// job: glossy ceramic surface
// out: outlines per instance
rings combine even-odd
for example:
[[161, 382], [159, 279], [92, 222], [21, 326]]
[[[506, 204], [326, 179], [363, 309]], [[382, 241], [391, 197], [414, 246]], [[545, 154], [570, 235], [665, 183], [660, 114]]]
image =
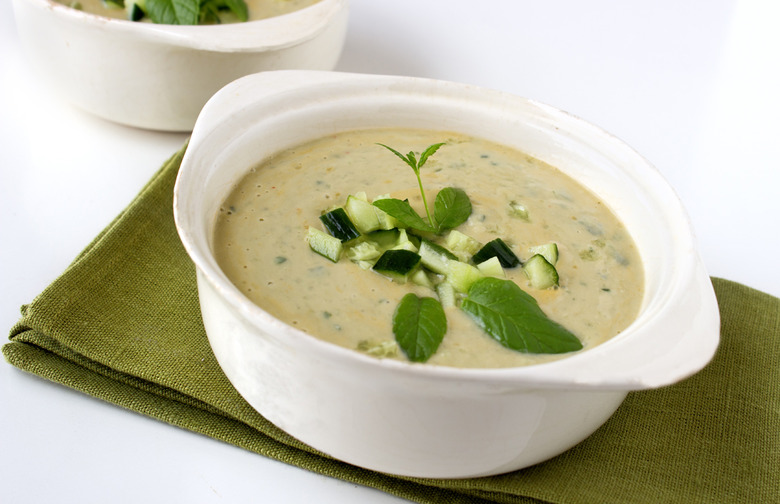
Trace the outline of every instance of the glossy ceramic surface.
[[[416, 477], [459, 478], [501, 473], [532, 465], [561, 453], [587, 437], [612, 415], [628, 392], [676, 383], [707, 365], [719, 342], [719, 317], [713, 290], [700, 258], [687, 215], [676, 195], [655, 169], [631, 148], [597, 127], [547, 105], [511, 95], [460, 84], [415, 78], [282, 70], [249, 76], [228, 85], [210, 100], [199, 117], [177, 181], [174, 209], [180, 236], [196, 266], [204, 323], [215, 355], [234, 386], [251, 405], [279, 427], [304, 442], [339, 459], [373, 470]], [[280, 322], [246, 299], [222, 273], [212, 255], [210, 241], [218, 207], [233, 184], [251, 167], [282, 149], [325, 135], [349, 129], [393, 126], [450, 130], [482, 137], [528, 152], [576, 178], [616, 212], [634, 237], [645, 267], [645, 295], [638, 319], [622, 334], [593, 349], [556, 362], [520, 368], [489, 370], [461, 370], [374, 359], [318, 340]]]
[[190, 131], [205, 102], [221, 87], [242, 76], [266, 70], [293, 69], [330, 70], [336, 65], [344, 43], [348, 16], [348, 0], [324, 0], [312, 6], [286, 15], [243, 23], [202, 26], [175, 26], [111, 19], [82, 12], [51, 0], [13, 0], [17, 27], [29, 61], [41, 78], [52, 85], [64, 98], [80, 108], [114, 122], [149, 129], [171, 131]]

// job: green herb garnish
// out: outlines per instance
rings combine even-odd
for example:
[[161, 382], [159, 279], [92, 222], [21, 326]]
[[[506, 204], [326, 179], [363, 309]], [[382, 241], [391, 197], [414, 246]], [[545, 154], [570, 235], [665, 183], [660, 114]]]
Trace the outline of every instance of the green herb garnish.
[[145, 0], [144, 4], [135, 3], [151, 21], [158, 24], [185, 25], [191, 25], [217, 23], [221, 23], [220, 12], [225, 11], [230, 11], [236, 16], [238, 20], [243, 22], [248, 20], [248, 9], [244, 0]]
[[423, 362], [428, 360], [436, 351], [442, 341], [447, 328], [446, 316], [440, 302], [436, 299], [429, 297], [420, 297], [410, 292], [404, 296], [397, 307], [393, 317], [393, 332], [399, 346], [412, 362]]
[[[427, 218], [421, 217], [407, 201], [381, 196], [372, 203], [376, 217], [370, 210], [371, 206], [357, 206], [356, 200], [367, 202], [365, 193], [347, 197], [347, 210], [338, 207], [329, 213], [338, 215], [337, 226], [328, 226], [329, 221], [323, 221], [330, 235], [310, 227], [308, 242], [313, 250], [335, 262], [340, 260], [343, 248], [351, 261], [364, 269], [371, 269], [399, 283], [410, 282], [429, 289], [439, 297], [420, 297], [413, 293], [406, 294], [396, 308], [392, 323], [396, 344], [412, 362], [426, 362], [437, 350], [447, 330], [447, 320], [443, 306], [462, 309], [488, 334], [505, 347], [519, 352], [556, 354], [581, 350], [583, 345], [576, 336], [544, 314], [535, 299], [510, 280], [505, 279], [505, 269], [522, 265], [521, 261], [501, 238], [497, 238], [485, 245], [454, 229], [467, 221], [472, 212], [471, 201], [463, 189], [447, 187], [437, 193], [431, 215], [421, 178], [421, 167], [444, 143], [430, 145], [418, 157], [411, 151], [406, 155], [384, 144], [377, 144], [389, 150], [411, 167], [416, 175]], [[549, 243], [534, 249], [535, 253], [526, 264], [545, 263], [533, 268], [523, 268], [533, 288], [552, 288], [558, 285], [558, 276], [554, 266], [558, 256], [557, 244]], [[446, 238], [436, 243], [434, 237], [423, 238], [407, 232], [405, 228], [436, 234], [451, 230]], [[378, 222], [389, 222], [388, 226], [376, 231]], [[348, 236], [342, 236], [342, 229], [354, 229]], [[360, 232], [350, 218], [361, 224]], [[358, 347], [368, 353], [368, 344]], [[383, 219], [377, 218], [382, 212], [386, 213]], [[390, 356], [382, 351], [377, 356]], [[547, 262], [541, 252], [550, 257]]]
[[429, 223], [433, 223], [427, 200], [421, 178], [420, 170], [430, 156], [436, 152], [445, 143], [439, 143], [431, 145], [421, 153], [419, 161], [416, 158], [415, 154], [412, 150], [405, 156], [398, 151], [386, 145], [380, 143], [381, 146], [384, 147], [393, 153], [412, 168], [416, 176]]
[[528, 353], [565, 353], [582, 349], [582, 345], [578, 338], [562, 326], [548, 318], [542, 311], [535, 299], [521, 289], [513, 281], [487, 277], [476, 281], [469, 289], [467, 297], [462, 301], [461, 309], [471, 316], [486, 332], [504, 346], [511, 349]]
[[394, 218], [405, 227], [425, 232], [436, 233], [436, 228], [431, 225], [420, 217], [411, 206], [407, 200], [400, 200], [392, 198], [383, 198], [373, 202], [373, 205]]
[[418, 160], [413, 150], [404, 155], [395, 149], [379, 142], [379, 145], [389, 150], [411, 167], [416, 176], [428, 221], [426, 222], [416, 213], [407, 200], [401, 200], [389, 198], [376, 201], [373, 204], [406, 226], [421, 231], [439, 233], [447, 229], [453, 229], [467, 220], [472, 211], [472, 205], [464, 190], [449, 187], [441, 190], [436, 196], [433, 217], [430, 211], [420, 172], [427, 159], [446, 143], [439, 143], [431, 145], [422, 152]]
[[458, 188], [446, 187], [437, 194], [435, 201], [434, 214], [438, 227], [439, 231], [446, 229], [453, 229], [465, 222], [471, 214], [472, 210], [472, 206], [470, 200], [464, 191]]

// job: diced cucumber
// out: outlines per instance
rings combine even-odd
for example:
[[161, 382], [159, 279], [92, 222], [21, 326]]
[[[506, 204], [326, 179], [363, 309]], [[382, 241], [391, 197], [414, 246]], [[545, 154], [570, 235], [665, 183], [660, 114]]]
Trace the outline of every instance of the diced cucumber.
[[125, 3], [125, 7], [128, 15], [128, 19], [132, 21], [140, 21], [145, 15], [145, 0], [126, 0]]
[[542, 254], [536, 254], [527, 261], [523, 267], [523, 271], [528, 278], [531, 286], [536, 289], [546, 289], [558, 285], [559, 277], [556, 269]]
[[343, 208], [338, 207], [320, 216], [320, 219], [329, 233], [333, 236], [337, 238], [342, 242], [347, 242], [360, 236], [360, 233], [351, 221]]
[[374, 207], [376, 214], [380, 224], [379, 229], [387, 230], [397, 228], [399, 225], [399, 221], [382, 210], [377, 207]]
[[398, 355], [399, 348], [397, 342], [393, 340], [387, 340], [376, 343], [366, 340], [361, 340], [358, 344], [356, 349], [372, 356], [381, 358], [390, 357], [394, 357]]
[[418, 268], [409, 276], [409, 280], [413, 283], [434, 290], [434, 285], [431, 279], [423, 268]]
[[[365, 234], [380, 229], [380, 222], [375, 211], [375, 207], [366, 201], [366, 200], [354, 195], [349, 195], [344, 208], [350, 219], [360, 233]], [[361, 196], [365, 197], [364, 192]]]
[[418, 253], [419, 247], [418, 248], [419, 241], [415, 236], [411, 236], [407, 233], [406, 229], [400, 229], [398, 235], [397, 242], [393, 245], [392, 249], [397, 250], [407, 250], [413, 252]]
[[466, 293], [474, 282], [485, 276], [479, 269], [467, 263], [453, 260], [447, 263], [448, 271], [446, 275], [446, 282], [450, 283], [457, 292]]
[[449, 271], [447, 265], [450, 261], [458, 261], [457, 257], [445, 248], [427, 240], [423, 239], [420, 244], [419, 252], [423, 266], [436, 273], [442, 274], [446, 275]]
[[475, 254], [479, 251], [482, 246], [479, 241], [457, 230], [451, 230], [445, 240], [446, 247], [462, 261], [466, 262]]
[[539, 254], [543, 256], [551, 265], [556, 265], [558, 260], [558, 248], [556, 243], [551, 242], [543, 245], [533, 247], [529, 248], [532, 255]]
[[[400, 225], [396, 219], [377, 207], [374, 207], [374, 209], [380, 224], [379, 229], [388, 230], [397, 228]], [[383, 195], [375, 198], [373, 201], [390, 198], [390, 195]]]
[[374, 241], [366, 240], [351, 246], [347, 247], [346, 252], [347, 257], [354, 262], [363, 261], [373, 261], [381, 257], [382, 251]]
[[477, 269], [481, 272], [486, 276], [498, 278], [503, 278], [507, 277], [498, 257], [495, 256], [487, 260], [476, 265]]
[[443, 308], [446, 309], [450, 307], [454, 307], [456, 304], [456, 295], [455, 290], [451, 283], [446, 281], [437, 285], [435, 289], [440, 302]]
[[476, 253], [472, 259], [475, 264], [478, 264], [487, 260], [493, 257], [497, 257], [504, 268], [512, 268], [522, 264], [519, 259], [509, 247], [501, 238], [497, 238], [489, 242]]
[[338, 262], [341, 256], [343, 249], [343, 244], [339, 239], [316, 228], [310, 227], [309, 226], [307, 234], [307, 241], [311, 249], [317, 253], [329, 259], [334, 262]]
[[379, 248], [384, 251], [393, 247], [399, 242], [400, 232], [396, 229], [390, 230], [379, 230], [364, 236], [366, 239], [376, 243]]
[[130, 7], [128, 10], [128, 19], [132, 21], [139, 21], [145, 17], [145, 13], [143, 9], [139, 5], [134, 3]]
[[509, 215], [513, 217], [518, 218], [525, 221], [529, 221], [529, 213], [527, 209], [523, 204], [513, 200], [509, 204]]
[[420, 256], [413, 252], [401, 249], [395, 250], [390, 249], [384, 252], [373, 266], [373, 269], [379, 273], [401, 283], [405, 283], [410, 274], [420, 265]]
[[390, 250], [406, 250], [411, 252], [418, 253], [418, 248], [414, 246], [415, 245], [411, 242], [408, 241], [397, 244]]

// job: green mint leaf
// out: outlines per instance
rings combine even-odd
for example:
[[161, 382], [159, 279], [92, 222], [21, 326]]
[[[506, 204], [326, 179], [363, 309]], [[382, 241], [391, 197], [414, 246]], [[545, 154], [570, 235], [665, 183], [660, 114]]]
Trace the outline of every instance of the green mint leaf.
[[435, 228], [423, 220], [415, 211], [407, 201], [390, 198], [375, 200], [373, 205], [399, 221], [403, 226], [414, 229], [426, 232], [436, 232]]
[[220, 0], [207, 0], [202, 3], [201, 4], [199, 16], [199, 24], [206, 24], [215, 23], [217, 24], [221, 22], [219, 15]]
[[224, 0], [224, 4], [229, 10], [233, 12], [240, 21], [245, 22], [248, 20], [249, 13], [248, 12], [248, 8], [244, 0]]
[[183, 25], [197, 25], [199, 20], [200, 10], [200, 5], [199, 0], [146, 0], [146, 8], [147, 14], [154, 23], [162, 24]]
[[432, 297], [420, 297], [410, 292], [404, 296], [397, 307], [393, 317], [393, 332], [399, 346], [412, 362], [425, 362], [436, 352], [447, 330], [447, 323], [445, 314], [440, 302]]
[[505, 347], [521, 352], [538, 354], [542, 353], [553, 354], [570, 352], [582, 349], [582, 345], [578, 338], [562, 326], [548, 318], [543, 312], [534, 298], [522, 290], [513, 281], [488, 277], [476, 281], [469, 289], [467, 297], [462, 301], [461, 308], [492, 337]]
[[428, 158], [436, 152], [441, 146], [445, 145], [445, 143], [438, 143], [430, 146], [421, 154], [420, 159], [417, 165], [418, 171], [424, 165]]
[[465, 222], [472, 213], [472, 206], [469, 198], [463, 189], [448, 187], [441, 190], [436, 196], [434, 208], [434, 214], [438, 227], [439, 231], [446, 229], [453, 229]]
[[410, 151], [406, 156], [407, 162], [412, 168], [419, 177], [419, 166], [415, 155], [413, 151]]
[[403, 160], [405, 164], [409, 165], [417, 174], [418, 171], [416, 162], [413, 158], [412, 161], [398, 151], [384, 144], [379, 143], [377, 144], [387, 149], [393, 153], [402, 160]]

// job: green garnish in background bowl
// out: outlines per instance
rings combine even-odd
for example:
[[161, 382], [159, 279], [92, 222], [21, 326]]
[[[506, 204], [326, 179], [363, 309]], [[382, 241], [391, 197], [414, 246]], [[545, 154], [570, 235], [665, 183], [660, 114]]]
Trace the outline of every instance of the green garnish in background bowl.
[[139, 21], [146, 18], [157, 24], [182, 25], [217, 24], [222, 22], [221, 14], [230, 11], [239, 21], [244, 22], [248, 20], [248, 8], [244, 0], [111, 0], [106, 3], [115, 8], [126, 9], [130, 21]]

